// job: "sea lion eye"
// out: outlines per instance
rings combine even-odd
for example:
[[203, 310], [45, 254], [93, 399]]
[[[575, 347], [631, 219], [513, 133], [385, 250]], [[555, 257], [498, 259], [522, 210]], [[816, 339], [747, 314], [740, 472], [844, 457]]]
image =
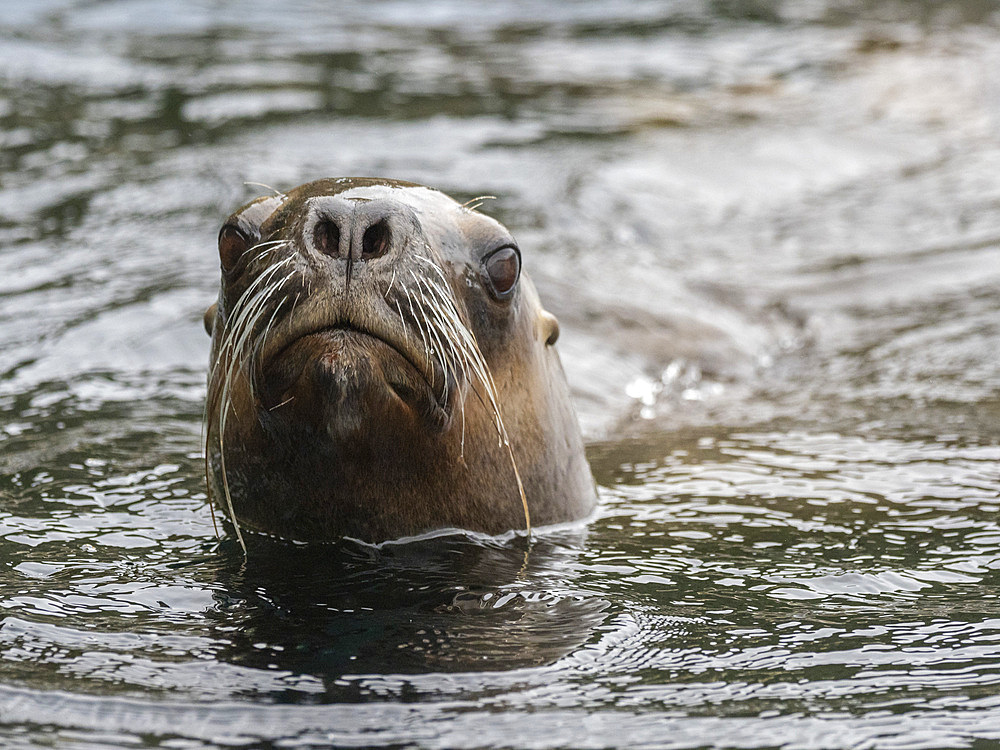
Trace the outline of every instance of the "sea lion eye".
[[231, 224], [226, 224], [220, 231], [218, 241], [220, 259], [223, 271], [231, 272], [239, 260], [248, 250], [250, 243], [248, 238], [238, 228]]
[[505, 246], [494, 251], [484, 259], [483, 263], [489, 282], [490, 289], [498, 299], [505, 299], [511, 295], [519, 278], [520, 266], [520, 254], [514, 246]]

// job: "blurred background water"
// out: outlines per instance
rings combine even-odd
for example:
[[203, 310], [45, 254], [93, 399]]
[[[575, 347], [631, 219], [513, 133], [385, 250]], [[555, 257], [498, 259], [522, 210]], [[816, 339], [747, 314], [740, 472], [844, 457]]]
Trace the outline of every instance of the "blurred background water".
[[[40, 0], [0, 5], [0, 745], [6, 748], [207, 747], [211, 746], [985, 748], [1000, 744], [1000, 97], [1000, 8], [986, 0], [705, 0], [342, 2]], [[217, 540], [201, 480], [200, 437], [207, 345], [199, 318], [217, 289], [216, 231], [225, 215], [264, 189], [335, 175], [381, 175], [431, 184], [460, 199], [497, 195], [484, 209], [513, 229], [545, 302], [562, 319], [562, 350], [603, 504], [588, 526], [509, 540], [446, 538], [420, 545], [291, 547], [254, 539], [248, 561], [230, 539]]]

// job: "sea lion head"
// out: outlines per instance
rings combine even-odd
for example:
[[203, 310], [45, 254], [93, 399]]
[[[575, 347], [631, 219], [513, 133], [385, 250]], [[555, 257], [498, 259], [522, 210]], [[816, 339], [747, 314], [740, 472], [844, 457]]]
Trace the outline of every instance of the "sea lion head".
[[502, 224], [430, 188], [396, 181], [348, 178], [310, 182], [286, 193], [255, 200], [228, 217], [219, 234], [221, 284], [218, 300], [204, 318], [212, 339], [206, 455], [210, 491], [234, 524], [293, 539], [324, 540], [347, 536], [375, 542], [450, 527], [492, 533], [570, 519], [587, 514], [595, 495], [556, 349], [558, 322], [541, 307], [536, 290], [521, 269], [521, 250]]

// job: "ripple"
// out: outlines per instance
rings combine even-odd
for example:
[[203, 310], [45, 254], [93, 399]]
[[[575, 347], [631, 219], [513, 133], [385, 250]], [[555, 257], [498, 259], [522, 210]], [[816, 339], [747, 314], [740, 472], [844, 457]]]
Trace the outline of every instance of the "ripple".
[[[310, 4], [243, 3], [238, 20], [225, 7], [126, 0], [94, 4], [46, 0], [5, 13], [0, 48], [0, 710], [3, 747], [413, 746], [430, 747], [984, 747], [1000, 741], [1000, 525], [1000, 375], [996, 363], [998, 254], [997, 29], [980, 3], [664, 3], [491, 4], [343, 2], [334, 15]], [[409, 544], [295, 546], [253, 536], [247, 558], [227, 535], [217, 539], [201, 476], [200, 429], [207, 347], [199, 316], [216, 294], [215, 232], [221, 217], [256, 194], [244, 181], [285, 186], [333, 174], [384, 174], [438, 185], [462, 198], [498, 194], [490, 210], [515, 230], [541, 297], [563, 322], [560, 349], [588, 435], [602, 505], [589, 524], [498, 540], [453, 535]]]

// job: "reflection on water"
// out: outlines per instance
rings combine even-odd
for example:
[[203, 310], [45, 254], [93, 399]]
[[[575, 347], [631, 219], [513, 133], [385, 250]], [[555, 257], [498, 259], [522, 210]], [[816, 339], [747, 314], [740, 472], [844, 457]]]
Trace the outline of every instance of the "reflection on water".
[[[5, 747], [425, 746], [430, 747], [987, 747], [1000, 740], [1000, 602], [1000, 366], [999, 33], [992, 3], [946, 0], [916, 4], [860, 2], [493, 3], [470, 12], [462, 3], [298, 4], [48, 0], [0, 10], [0, 602], [0, 743]], [[294, 546], [253, 538], [249, 559], [217, 532], [205, 501], [199, 445], [207, 347], [199, 317], [215, 294], [217, 222], [266, 183], [287, 187], [322, 175], [377, 174], [435, 184], [461, 199], [493, 193], [488, 210], [513, 228], [545, 301], [562, 319], [561, 345], [603, 502], [591, 523], [508, 540], [444, 536], [417, 544]]]
[[[343, 675], [356, 674], [495, 671], [550, 664], [584, 644], [607, 605], [600, 598], [570, 589], [554, 571], [572, 566], [582, 536], [576, 533], [565, 540], [549, 539], [530, 545], [525, 543], [471, 542], [463, 536], [441, 538], [416, 545], [298, 548], [258, 545], [237, 577], [226, 581], [225, 606], [216, 613], [221, 631], [229, 633], [232, 642], [224, 658], [240, 665], [268, 669], [277, 664], [295, 674]], [[325, 701], [357, 696], [358, 685], [342, 684], [325, 684]]]

